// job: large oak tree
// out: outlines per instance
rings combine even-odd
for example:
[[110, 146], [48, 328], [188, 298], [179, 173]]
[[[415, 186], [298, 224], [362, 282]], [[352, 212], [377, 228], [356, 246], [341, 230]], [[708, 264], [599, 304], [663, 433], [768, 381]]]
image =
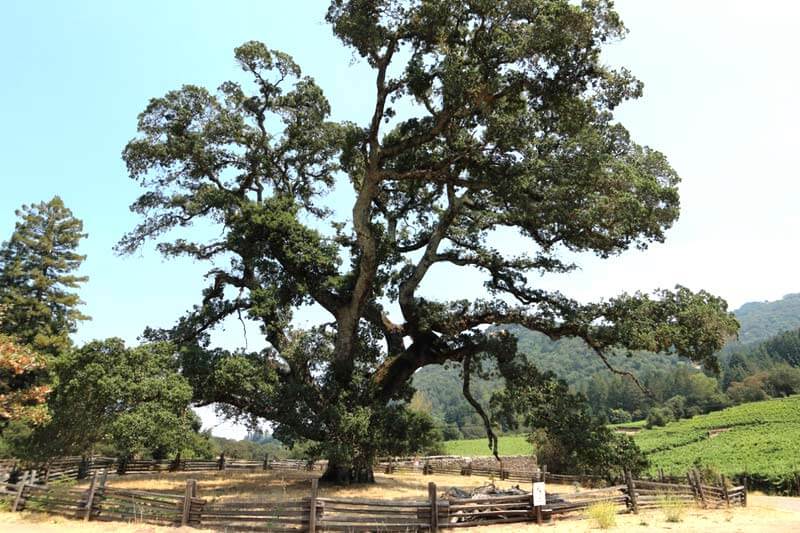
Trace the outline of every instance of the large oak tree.
[[[123, 151], [130, 173], [146, 190], [132, 206], [143, 221], [119, 243], [120, 252], [131, 252], [153, 238], [162, 254], [212, 262], [202, 301], [167, 334], [185, 346], [183, 366], [202, 402], [220, 402], [232, 412], [269, 419], [282, 440], [308, 439], [330, 460], [329, 478], [369, 479], [371, 460], [404, 433], [420, 432], [401, 401], [410, 399], [409, 377], [422, 366], [453, 361], [463, 365], [464, 394], [485, 420], [491, 446], [496, 449], [491, 414], [470, 397], [470, 377], [489, 365], [501, 372], [517, 372], [514, 338], [501, 333], [503, 324], [520, 324], [554, 338], [579, 337], [614, 371], [610, 359], [618, 349], [675, 352], [714, 368], [714, 353], [738, 327], [721, 298], [685, 289], [623, 296], [586, 305], [531, 283], [532, 274], [569, 272], [577, 267], [566, 258], [585, 251], [604, 258], [660, 241], [679, 214], [678, 176], [661, 153], [635, 143], [612, 113], [622, 101], [639, 97], [643, 86], [626, 69], [610, 69], [601, 62], [601, 46], [624, 36], [624, 26], [607, 1], [517, 0], [333, 0], [326, 17], [338, 39], [373, 70], [374, 86], [368, 121], [332, 122], [323, 92], [286, 54], [249, 41], [234, 51], [251, 83], [225, 82], [214, 92], [190, 84], [151, 101], [139, 118], [139, 133]], [[419, 286], [437, 263], [484, 272], [486, 299], [443, 301]], [[207, 332], [226, 317], [239, 312], [259, 322], [271, 348], [258, 353], [230, 352], [209, 347]], [[314, 303], [330, 314], [330, 322], [305, 332], [290, 327], [294, 311]], [[351, 191], [349, 216], [340, 221], [326, 205], [325, 194], [336, 184], [339, 207], [344, 189]], [[511, 256], [501, 243], [510, 232], [528, 240], [528, 253]], [[218, 226], [212, 232], [182, 230], [200, 221]]]

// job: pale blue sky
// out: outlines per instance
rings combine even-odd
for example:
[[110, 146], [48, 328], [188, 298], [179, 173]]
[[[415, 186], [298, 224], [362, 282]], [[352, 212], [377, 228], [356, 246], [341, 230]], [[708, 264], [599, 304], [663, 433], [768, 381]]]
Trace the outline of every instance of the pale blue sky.
[[[81, 250], [89, 256], [83, 270], [91, 279], [80, 293], [93, 320], [82, 325], [75, 340], [120, 336], [132, 343], [145, 326], [168, 326], [198, 299], [205, 267], [184, 261], [165, 262], [149, 248], [132, 257], [116, 258], [111, 247], [137, 220], [127, 210], [138, 189], [127, 177], [119, 152], [135, 133], [136, 117], [150, 99], [187, 82], [213, 87], [238, 74], [231, 49], [252, 38], [292, 54], [305, 73], [314, 77], [332, 103], [334, 118], [362, 121], [369, 115], [373, 82], [363, 65], [352, 64], [350, 52], [340, 47], [323, 21], [327, 1], [86, 1], [58, 2], [2, 0], [0, 12], [0, 240], [7, 239], [13, 229], [15, 207], [60, 195], [90, 233]], [[627, 66], [645, 82], [644, 98], [624, 106], [617, 115], [638, 141], [664, 151], [682, 177], [682, 217], [664, 244], [607, 261], [583, 258], [583, 270], [564, 279], [548, 278], [537, 282], [583, 300], [612, 296], [620, 292], [685, 284], [694, 289], [705, 288], [728, 299], [734, 308], [747, 301], [775, 299], [798, 290], [796, 236], [800, 227], [798, 163], [800, 144], [796, 28], [800, 18], [800, 7], [793, 2], [630, 0], [616, 4], [631, 33], [624, 42], [609, 47], [607, 61]], [[460, 271], [456, 282], [452, 272], [437, 271], [423, 286], [432, 297], [468, 297], [482, 294], [480, 275]], [[242, 344], [240, 327], [234, 325], [218, 341], [232, 347]], [[316, 320], [316, 313], [301, 314], [300, 324]], [[238, 434], [238, 430], [222, 426], [221, 434]], [[248, 331], [252, 348], [257, 331]]]

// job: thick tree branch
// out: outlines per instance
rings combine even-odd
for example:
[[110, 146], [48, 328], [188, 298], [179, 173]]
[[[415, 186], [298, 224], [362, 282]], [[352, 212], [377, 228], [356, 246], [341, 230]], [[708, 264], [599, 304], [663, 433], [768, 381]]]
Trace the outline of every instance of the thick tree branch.
[[438, 247], [447, 234], [448, 230], [459, 213], [461, 208], [468, 199], [468, 192], [457, 197], [453, 185], [448, 185], [448, 207], [441, 215], [438, 222], [429, 239], [424, 253], [410, 275], [400, 284], [399, 293], [399, 302], [401, 309], [413, 335], [417, 328], [418, 317], [415, 308], [415, 302], [414, 293], [431, 266], [435, 263]]

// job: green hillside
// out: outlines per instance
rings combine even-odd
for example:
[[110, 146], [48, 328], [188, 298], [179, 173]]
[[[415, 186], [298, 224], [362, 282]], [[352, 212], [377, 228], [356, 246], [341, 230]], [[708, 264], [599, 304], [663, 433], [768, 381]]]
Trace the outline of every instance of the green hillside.
[[800, 327], [800, 293], [786, 295], [780, 300], [765, 302], [750, 302], [743, 305], [734, 312], [740, 323], [739, 342], [744, 343], [750, 343], [765, 340], [779, 333]]
[[790, 491], [795, 483], [795, 474], [800, 471], [800, 394], [791, 397], [744, 404], [713, 413], [671, 423], [664, 427], [641, 431], [634, 436], [636, 442], [649, 457], [654, 473], [659, 466], [666, 472], [681, 476], [694, 464], [712, 466], [728, 476], [740, 476], [746, 473], [755, 486], [767, 490], [781, 492]]
[[[695, 465], [712, 467], [727, 476], [738, 478], [747, 475], [751, 488], [772, 492], [797, 494], [796, 476], [800, 471], [800, 394], [791, 397], [744, 404], [713, 413], [671, 423], [662, 428], [646, 429], [634, 435], [634, 439], [651, 461], [651, 474], [655, 475], [660, 467], [668, 474], [682, 476]], [[486, 439], [464, 439], [445, 442], [445, 451], [449, 454], [475, 457], [490, 455]], [[501, 455], [525, 455], [533, 452], [524, 436], [500, 436], [499, 449]]]
[[[585, 395], [594, 413], [612, 422], [625, 423], [647, 417], [651, 408], [663, 406], [675, 396], [680, 405], [676, 418], [718, 410], [731, 404], [731, 400], [723, 394], [732, 383], [769, 369], [777, 362], [800, 366], [800, 293], [787, 295], [778, 301], [747, 303], [734, 312], [741, 325], [740, 342], [730, 342], [720, 355], [722, 370], [720, 377], [703, 375], [700, 369], [675, 356], [659, 356], [643, 352], [630, 357], [620, 354], [611, 357], [613, 364], [620, 369], [632, 372], [640, 378], [653, 396], [645, 396], [630, 380], [608, 372], [601, 360], [578, 339], [570, 338], [553, 341], [543, 335], [518, 326], [507, 328], [518, 338], [518, 351], [541, 370], [553, 372], [568, 383], [572, 389]], [[463, 397], [460, 364], [433, 365], [422, 368], [413, 376], [413, 384], [432, 415], [444, 424], [446, 437], [451, 439], [484, 437], [483, 423]], [[791, 393], [785, 386], [775, 395], [763, 381], [767, 378], [763, 376], [737, 388], [738, 396], [731, 395], [733, 402], [760, 400], [766, 397]], [[492, 393], [504, 386], [501, 379], [476, 379], [472, 383], [473, 396], [487, 406]]]

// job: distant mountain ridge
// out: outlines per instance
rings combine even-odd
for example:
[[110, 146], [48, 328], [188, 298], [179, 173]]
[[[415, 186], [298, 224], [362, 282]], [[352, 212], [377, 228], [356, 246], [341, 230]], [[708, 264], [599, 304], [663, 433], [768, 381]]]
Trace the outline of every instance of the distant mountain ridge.
[[747, 302], [734, 312], [741, 325], [739, 336], [739, 343], [747, 344], [766, 340], [778, 334], [800, 327], [800, 293], [786, 294], [781, 300], [760, 302]]

